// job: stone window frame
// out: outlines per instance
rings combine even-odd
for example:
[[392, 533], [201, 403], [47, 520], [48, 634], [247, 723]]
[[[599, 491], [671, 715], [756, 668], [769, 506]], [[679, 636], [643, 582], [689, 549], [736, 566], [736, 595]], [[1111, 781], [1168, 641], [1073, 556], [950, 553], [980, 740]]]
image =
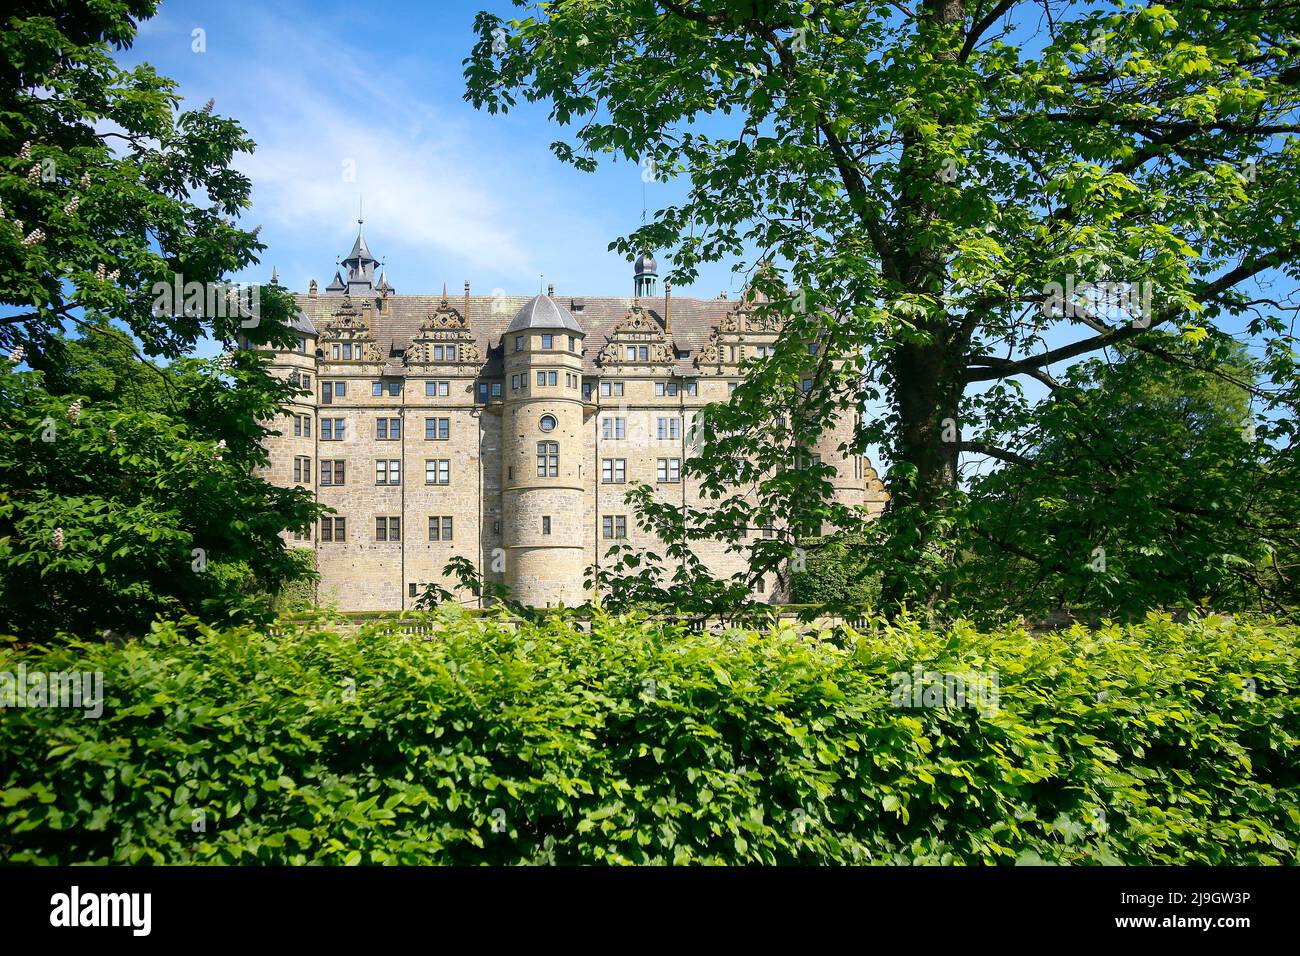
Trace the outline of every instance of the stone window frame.
[[[376, 418], [375, 427], [375, 441], [400, 441], [402, 436], [401, 427], [402, 418], [398, 417], [381, 416]], [[383, 426], [381, 435], [381, 425]]]
[[627, 515], [604, 515], [602, 519], [602, 537], [606, 540], [627, 540]]
[[401, 516], [375, 516], [375, 542], [401, 543]]
[[429, 541], [434, 542], [453, 541], [454, 516], [428, 516], [428, 523]]
[[320, 441], [346, 441], [346, 426], [347, 420], [344, 416], [336, 418], [321, 418]]
[[[451, 419], [447, 417], [425, 417], [425, 441], [450, 441], [450, 425]], [[431, 423], [433, 427], [433, 435], [430, 429]]]
[[659, 483], [668, 483], [673, 484], [681, 482], [681, 459], [677, 457], [657, 458], [657, 479]]
[[[450, 484], [450, 459], [425, 459], [425, 485], [445, 486]], [[432, 472], [435, 480], [431, 481], [429, 477]]]
[[333, 543], [346, 542], [346, 517], [340, 516], [322, 516], [320, 541]]
[[450, 381], [430, 380], [425, 382], [425, 397], [449, 397], [449, 391]]
[[540, 336], [541, 341], [540, 348], [547, 350], [552, 350], [554, 345], [554, 337], [553, 333], [542, 333]]
[[542, 529], [541, 533], [545, 536], [551, 535], [552, 531], [552, 523], [551, 516], [542, 516], [542, 520], [541, 525]]
[[601, 484], [626, 484], [626, 458], [604, 458], [602, 461]]
[[621, 416], [607, 416], [601, 419], [602, 440], [612, 441], [625, 440], [626, 436], [626, 419]]
[[554, 440], [537, 441], [536, 472], [536, 477], [543, 478], [554, 478], [559, 476], [559, 442]]
[[[322, 459], [320, 463], [319, 475], [320, 479], [319, 484], [323, 486], [337, 487], [345, 485], [346, 471], [344, 459]], [[324, 480], [327, 474], [331, 476], [329, 480]], [[336, 474], [340, 480], [334, 481]]]
[[662, 416], [657, 418], [656, 428], [658, 441], [670, 441], [681, 440], [681, 416]]
[[401, 459], [376, 459], [376, 485], [393, 486], [401, 485], [402, 471], [402, 464]]

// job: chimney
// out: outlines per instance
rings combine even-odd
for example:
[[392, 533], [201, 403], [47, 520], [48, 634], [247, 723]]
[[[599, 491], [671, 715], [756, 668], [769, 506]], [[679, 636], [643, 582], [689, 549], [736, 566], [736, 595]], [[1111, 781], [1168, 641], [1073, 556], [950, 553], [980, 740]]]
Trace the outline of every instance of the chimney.
[[469, 317], [470, 305], [470, 283], [467, 278], [464, 282], [464, 306], [462, 312], [462, 316], [465, 323], [468, 327], [470, 316]]
[[318, 298], [318, 291], [317, 280], [314, 278], [310, 280], [309, 290], [308, 294], [310, 298]]
[[665, 332], [671, 339], [672, 335], [671, 308], [671, 282], [667, 279], [664, 280], [664, 322]]

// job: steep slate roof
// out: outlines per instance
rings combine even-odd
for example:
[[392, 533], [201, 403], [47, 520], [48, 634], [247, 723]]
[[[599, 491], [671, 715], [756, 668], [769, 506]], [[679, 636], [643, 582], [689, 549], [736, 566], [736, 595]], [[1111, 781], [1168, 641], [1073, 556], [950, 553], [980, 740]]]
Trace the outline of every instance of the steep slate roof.
[[[664, 298], [598, 297], [555, 295], [556, 302], [576, 319], [585, 333], [583, 362], [587, 375], [603, 374], [596, 360], [614, 331], [636, 303], [663, 328]], [[705, 345], [723, 316], [737, 306], [737, 300], [687, 298], [671, 296], [672, 339], [676, 352], [675, 374], [694, 375], [694, 353]], [[487, 359], [484, 375], [502, 375], [502, 340], [511, 322], [536, 296], [470, 296], [467, 320], [471, 335]], [[372, 335], [385, 356], [406, 350], [422, 322], [443, 303], [440, 295], [392, 295], [387, 298], [387, 314], [381, 314], [376, 306], [369, 311]], [[339, 294], [323, 294], [315, 298], [300, 294], [295, 297], [300, 308], [317, 329], [324, 329], [345, 298]], [[464, 296], [449, 296], [446, 303], [460, 312], [466, 308]], [[355, 296], [352, 303], [359, 308], [365, 296]]]

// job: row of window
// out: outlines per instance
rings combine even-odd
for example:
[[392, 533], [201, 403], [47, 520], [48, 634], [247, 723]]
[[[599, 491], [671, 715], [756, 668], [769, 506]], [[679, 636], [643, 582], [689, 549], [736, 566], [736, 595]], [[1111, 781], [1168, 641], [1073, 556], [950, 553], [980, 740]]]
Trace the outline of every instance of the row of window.
[[[626, 483], [626, 459], [620, 458], [608, 458], [602, 460], [602, 466], [601, 479], [603, 484], [619, 484]], [[677, 483], [681, 481], [681, 458], [659, 458], [657, 462], [657, 481], [661, 483]]]
[[[562, 346], [565, 336], [559, 336], [549, 333], [545, 333], [540, 336], [542, 349], [551, 350], [555, 348], [557, 338]], [[568, 344], [568, 351], [579, 354], [579, 349], [576, 336], [567, 336]], [[525, 335], [516, 335], [515, 340], [515, 351], [519, 352], [524, 350], [526, 339]]]
[[[536, 477], [559, 477], [559, 443], [552, 441], [537, 442]], [[402, 481], [402, 463], [400, 459], [378, 459], [375, 464], [375, 485], [400, 485]], [[341, 459], [323, 459], [320, 464], [320, 486], [343, 486], [346, 482], [346, 462]], [[606, 484], [626, 484], [627, 462], [626, 458], [607, 458], [602, 460], [601, 481]], [[431, 459], [425, 461], [425, 483], [431, 485], [450, 485], [450, 459]], [[657, 462], [657, 481], [661, 483], [677, 483], [681, 481], [681, 458], [659, 458]], [[312, 483], [312, 458], [296, 456], [293, 460], [293, 480], [297, 483]]]
[[[343, 441], [346, 437], [346, 418], [320, 418], [320, 440], [325, 441]], [[379, 417], [375, 423], [375, 439], [380, 440], [401, 440], [402, 419], [395, 417]], [[656, 421], [657, 441], [671, 441], [680, 440], [682, 424], [680, 417], [659, 417]], [[606, 441], [626, 440], [626, 417], [612, 416], [601, 419], [602, 439]], [[425, 440], [450, 440], [450, 419], [443, 417], [425, 419]], [[310, 418], [306, 416], [295, 416], [294, 435], [311, 436]], [[543, 431], [552, 431], [557, 423], [553, 416], [547, 415], [538, 421]]]
[[[680, 394], [693, 397], [698, 395], [698, 382], [655, 382], [655, 397], [676, 397]], [[347, 394], [347, 381], [321, 381], [321, 404], [332, 404], [336, 398], [344, 398]], [[372, 385], [372, 397], [400, 397], [402, 385], [401, 381], [374, 381]], [[485, 403], [489, 397], [500, 398], [503, 393], [503, 384], [499, 382], [477, 383], [478, 400]], [[425, 397], [449, 397], [451, 384], [446, 381], [425, 381]], [[599, 382], [600, 396], [605, 397], [624, 397], [625, 382]], [[536, 387], [558, 386], [558, 371], [540, 370], [535, 373]], [[511, 390], [516, 391], [528, 388], [528, 373], [518, 373], [511, 376]], [[566, 387], [577, 389], [581, 381], [578, 374], [566, 371]], [[310, 387], [309, 375], [290, 374], [290, 380], [305, 387]], [[583, 384], [584, 398], [591, 399], [596, 383]], [[804, 391], [810, 391], [812, 380], [806, 378], [803, 382]]]
[[[333, 404], [336, 399], [346, 398], [347, 392], [347, 381], [321, 381], [321, 404]], [[401, 396], [402, 382], [394, 380], [372, 382], [372, 397], [397, 397]], [[486, 403], [489, 397], [499, 398], [503, 395], [501, 382], [483, 382], [477, 384], [478, 402]], [[450, 381], [425, 381], [425, 397], [450, 397]], [[303, 384], [308, 385], [304, 374]]]
[[[402, 520], [400, 516], [376, 516], [374, 538], [378, 542], [400, 542], [402, 538]], [[320, 541], [325, 542], [345, 542], [347, 538], [347, 518], [338, 516], [321, 517]], [[428, 541], [441, 542], [454, 540], [454, 520], [452, 516], [428, 516]], [[625, 539], [627, 535], [627, 515], [607, 515], [602, 517], [602, 536], [607, 539]], [[552, 516], [541, 516], [541, 533], [548, 536], [552, 533]]]
[[[657, 439], [661, 441], [678, 440], [681, 436], [681, 417], [658, 417], [656, 423]], [[606, 417], [601, 420], [602, 439], [606, 441], [624, 440], [626, 436], [626, 419], [622, 417]]]
[[[558, 386], [558, 371], [554, 370], [550, 371], [538, 370], [535, 379], [536, 387], [553, 387]], [[528, 377], [526, 372], [511, 375], [511, 391], [527, 390], [528, 385]], [[577, 389], [580, 383], [580, 377], [575, 373], [565, 371], [565, 387], [572, 389]]]

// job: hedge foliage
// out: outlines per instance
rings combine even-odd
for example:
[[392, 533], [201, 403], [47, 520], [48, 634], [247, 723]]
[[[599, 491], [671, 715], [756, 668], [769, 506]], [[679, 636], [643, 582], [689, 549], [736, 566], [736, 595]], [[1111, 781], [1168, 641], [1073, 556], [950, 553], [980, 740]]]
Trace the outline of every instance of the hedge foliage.
[[[712, 635], [597, 614], [588, 632], [557, 615], [531, 624], [448, 611], [434, 615], [446, 628], [433, 639], [401, 636], [381, 622], [342, 636], [323, 624], [286, 623], [278, 633], [157, 624], [151, 636], [119, 646], [78, 642], [42, 648], [0, 643], [0, 672], [101, 670], [107, 697], [102, 719], [69, 709], [27, 708], [0, 711], [0, 857], [14, 862], [431, 863], [1296, 863], [1299, 852], [1300, 636], [1294, 628], [1213, 618], [1179, 625], [1155, 616], [1140, 624], [1030, 636], [1020, 629], [986, 634], [960, 624], [939, 634], [905, 621], [808, 637], [789, 624]], [[998, 677], [997, 708], [895, 706], [893, 674], [923, 672]]]

